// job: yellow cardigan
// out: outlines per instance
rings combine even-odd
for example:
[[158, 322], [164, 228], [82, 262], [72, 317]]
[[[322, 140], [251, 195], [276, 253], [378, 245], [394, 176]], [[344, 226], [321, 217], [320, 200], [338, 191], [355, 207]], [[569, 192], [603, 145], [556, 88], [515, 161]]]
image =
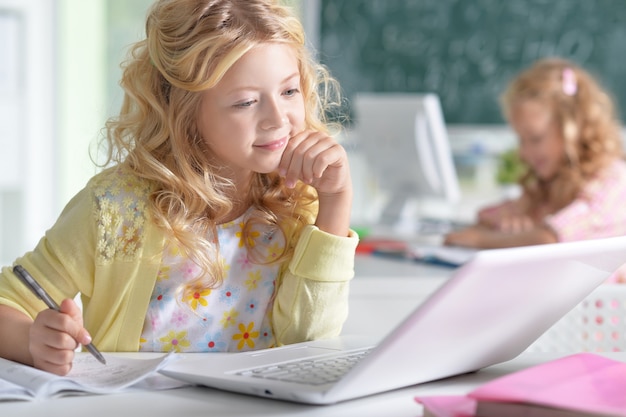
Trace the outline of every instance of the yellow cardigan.
[[[163, 232], [150, 221], [146, 199], [151, 189], [151, 183], [111, 168], [97, 175], [69, 202], [52, 228], [47, 231], [34, 250], [15, 261], [25, 267], [58, 302], [66, 298], [73, 298], [80, 292], [83, 308], [84, 325], [92, 336], [94, 344], [104, 351], [137, 351], [146, 313], [160, 266], [165, 240]], [[339, 237], [322, 232], [313, 225], [305, 226], [292, 257], [277, 279], [272, 319], [276, 340], [279, 345], [338, 335], [347, 316], [349, 281], [354, 275], [354, 256], [358, 238], [352, 231], [350, 237]], [[46, 308], [13, 274], [11, 268], [5, 267], [0, 275], [0, 303], [13, 307], [34, 318], [38, 312]]]

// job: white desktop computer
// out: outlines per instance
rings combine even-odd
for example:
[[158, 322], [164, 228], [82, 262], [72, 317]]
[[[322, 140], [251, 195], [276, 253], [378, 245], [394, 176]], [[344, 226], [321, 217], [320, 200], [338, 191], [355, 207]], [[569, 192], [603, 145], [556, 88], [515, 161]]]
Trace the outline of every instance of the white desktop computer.
[[439, 98], [436, 94], [394, 93], [357, 93], [354, 98], [356, 144], [363, 152], [371, 175], [385, 195], [386, 202], [377, 220], [377, 224], [409, 232], [424, 232], [445, 233], [452, 223], [446, 219], [427, 217], [421, 208], [424, 202], [436, 200], [444, 206], [452, 207], [459, 203], [461, 196], [460, 188]]

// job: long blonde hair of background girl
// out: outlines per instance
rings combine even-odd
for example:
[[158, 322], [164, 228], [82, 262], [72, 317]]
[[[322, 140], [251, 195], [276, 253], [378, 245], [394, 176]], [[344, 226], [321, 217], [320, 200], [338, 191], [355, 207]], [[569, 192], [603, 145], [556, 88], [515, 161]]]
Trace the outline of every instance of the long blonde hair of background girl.
[[[153, 219], [174, 238], [184, 252], [202, 268], [204, 275], [195, 282], [194, 287], [218, 286], [222, 281], [224, 271], [218, 255], [215, 219], [221, 218], [231, 211], [233, 204], [227, 196], [234, 186], [228, 179], [221, 177], [210, 163], [211, 154], [200, 135], [197, 125], [201, 92], [216, 85], [229, 68], [248, 51], [260, 43], [279, 42], [292, 46], [297, 57], [301, 78], [301, 91], [305, 104], [305, 122], [307, 128], [327, 132], [330, 125], [326, 122], [325, 113], [331, 106], [339, 105], [339, 89], [326, 70], [311, 59], [305, 46], [304, 32], [300, 23], [288, 9], [271, 0], [159, 0], [150, 9], [146, 25], [146, 38], [132, 46], [129, 59], [125, 64], [121, 82], [125, 95], [119, 116], [107, 122], [108, 164], [118, 163], [132, 170], [137, 175], [158, 184], [151, 197]], [[255, 174], [249, 196], [254, 212], [244, 228], [244, 234], [250, 231], [253, 224], [261, 223], [274, 225], [281, 230], [286, 239], [286, 248], [279, 260], [289, 258], [301, 227], [313, 220], [317, 209], [315, 189], [302, 183], [293, 189], [287, 188], [277, 173]]]
[[585, 183], [614, 159], [623, 157], [620, 128], [613, 99], [590, 74], [571, 62], [558, 58], [545, 58], [537, 62], [514, 79], [501, 97], [505, 117], [509, 118], [517, 103], [527, 100], [536, 100], [545, 105], [546, 111], [550, 112], [560, 126], [565, 148], [563, 164], [555, 179], [545, 183], [529, 170], [520, 180], [531, 213], [537, 210], [542, 203], [547, 201], [552, 212], [564, 207], [573, 201]]

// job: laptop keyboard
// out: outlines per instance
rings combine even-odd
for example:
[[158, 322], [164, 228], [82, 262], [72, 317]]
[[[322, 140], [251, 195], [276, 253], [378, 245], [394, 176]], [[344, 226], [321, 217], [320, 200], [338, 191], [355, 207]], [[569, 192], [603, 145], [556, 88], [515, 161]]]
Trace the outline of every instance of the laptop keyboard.
[[337, 381], [357, 363], [371, 351], [371, 348], [363, 350], [351, 352], [347, 352], [338, 356], [327, 357], [316, 359], [308, 358], [280, 364], [269, 365], [237, 372], [237, 375], [276, 380], [312, 385], [320, 385]]

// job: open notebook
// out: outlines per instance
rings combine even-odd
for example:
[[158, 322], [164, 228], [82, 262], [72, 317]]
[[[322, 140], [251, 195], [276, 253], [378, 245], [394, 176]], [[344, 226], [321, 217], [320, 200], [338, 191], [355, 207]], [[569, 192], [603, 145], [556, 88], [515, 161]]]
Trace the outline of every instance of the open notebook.
[[[454, 272], [450, 278], [381, 341], [374, 346], [356, 338], [343, 337], [244, 353], [194, 354], [167, 367], [162, 373], [185, 381], [236, 392], [303, 403], [329, 404], [469, 372], [514, 358], [626, 261], [626, 237], [577, 242], [481, 251]], [[335, 361], [329, 373], [324, 373], [321, 361], [348, 354], [351, 358]], [[297, 362], [306, 357], [307, 363]]]

